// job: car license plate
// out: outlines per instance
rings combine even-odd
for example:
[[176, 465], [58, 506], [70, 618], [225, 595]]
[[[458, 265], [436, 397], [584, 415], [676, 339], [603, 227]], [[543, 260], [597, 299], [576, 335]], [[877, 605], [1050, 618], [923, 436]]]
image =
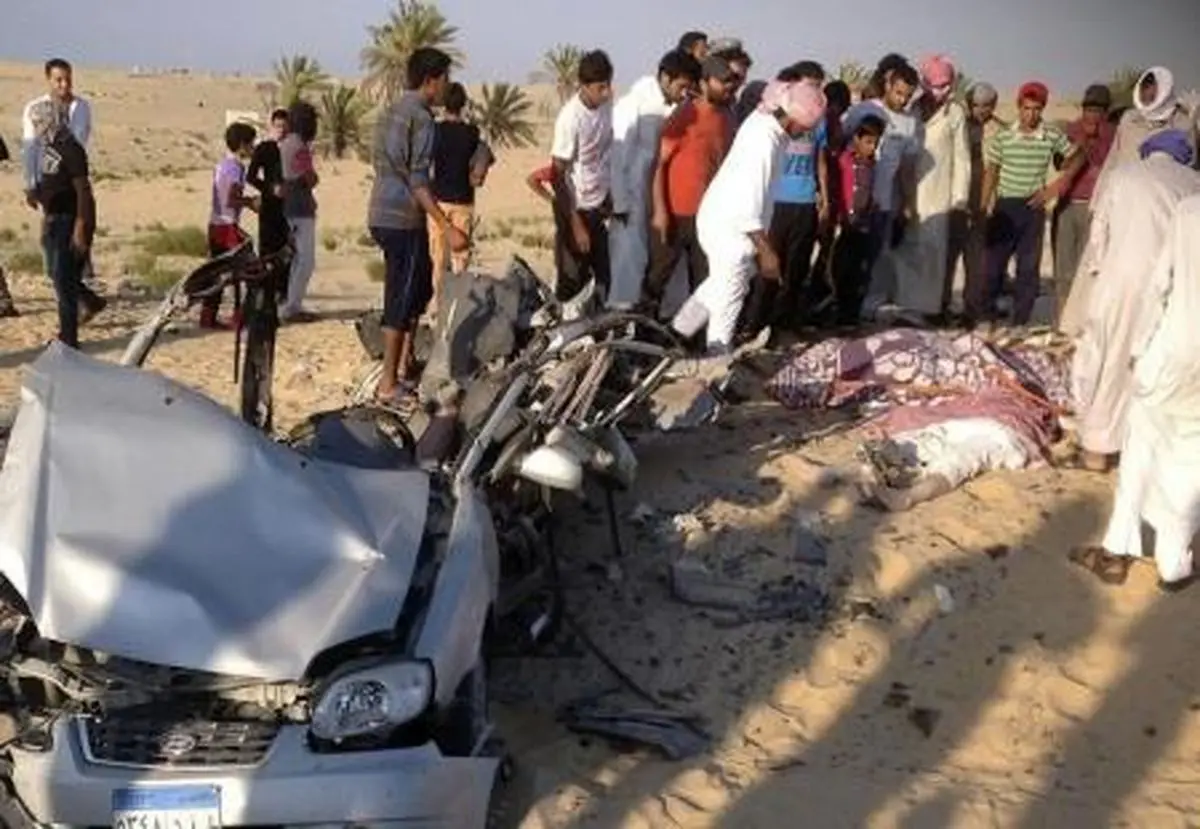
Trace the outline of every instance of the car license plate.
[[220, 794], [217, 786], [146, 786], [142, 787], [114, 790], [112, 798], [112, 829], [220, 829]]

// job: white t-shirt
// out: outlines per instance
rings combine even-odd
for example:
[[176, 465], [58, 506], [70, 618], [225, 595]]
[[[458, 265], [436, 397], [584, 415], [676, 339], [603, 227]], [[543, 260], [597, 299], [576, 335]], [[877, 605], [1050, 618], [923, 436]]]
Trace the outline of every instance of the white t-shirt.
[[886, 107], [880, 106], [877, 113], [886, 120], [886, 127], [879, 144], [875, 171], [874, 200], [877, 210], [890, 211], [896, 208], [896, 177], [904, 159], [915, 159], [920, 152], [923, 144], [923, 125], [911, 114], [894, 112]]
[[705, 249], [715, 246], [728, 255], [752, 255], [755, 250], [748, 234], [769, 229], [774, 206], [773, 189], [782, 170], [782, 164], [789, 142], [789, 137], [775, 117], [756, 111], [748, 117], [737, 132], [733, 145], [706, 191], [697, 216], [697, 229]]
[[577, 209], [599, 208], [609, 195], [611, 184], [610, 156], [613, 140], [612, 107], [608, 102], [595, 110], [587, 108], [577, 93], [565, 103], [556, 119], [551, 153], [552, 157], [570, 164], [568, 181]]

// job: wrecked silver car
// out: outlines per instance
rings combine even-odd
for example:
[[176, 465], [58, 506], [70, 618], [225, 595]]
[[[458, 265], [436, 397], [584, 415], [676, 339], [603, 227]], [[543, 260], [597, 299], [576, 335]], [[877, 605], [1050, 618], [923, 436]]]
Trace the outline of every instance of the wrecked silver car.
[[[360, 406], [325, 414], [287, 444], [257, 427], [271, 420], [261, 395], [243, 395], [243, 419], [181, 384], [137, 368], [170, 316], [218, 284], [207, 278], [181, 284], [131, 346], [121, 367], [52, 345], [28, 370], [0, 479], [0, 690], [0, 820], [11, 826], [115, 826], [124, 829], [211, 829], [218, 826], [387, 824], [483, 828], [503, 754], [487, 711], [486, 645], [500, 631], [518, 630], [533, 644], [552, 630], [557, 591], [549, 491], [580, 491], [586, 472], [616, 487], [631, 482], [637, 463], [616, 424], [655, 390], [677, 355], [672, 347], [638, 342], [628, 315], [548, 327], [497, 369], [455, 413], [454, 439], [420, 463], [416, 436], [392, 414]], [[619, 351], [650, 360], [623, 392], [614, 393], [603, 380]], [[248, 353], [268, 368], [273, 322]], [[205, 273], [243, 272], [248, 260], [234, 257]], [[242, 383], [263, 384], [261, 368]]]

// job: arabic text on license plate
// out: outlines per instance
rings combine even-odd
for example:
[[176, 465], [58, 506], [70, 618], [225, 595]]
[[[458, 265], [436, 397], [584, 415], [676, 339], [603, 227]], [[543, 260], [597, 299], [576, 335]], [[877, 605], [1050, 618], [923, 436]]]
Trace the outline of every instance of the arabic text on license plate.
[[112, 798], [112, 829], [220, 829], [220, 794], [216, 786], [175, 786], [171, 787], [144, 787], [114, 790]]

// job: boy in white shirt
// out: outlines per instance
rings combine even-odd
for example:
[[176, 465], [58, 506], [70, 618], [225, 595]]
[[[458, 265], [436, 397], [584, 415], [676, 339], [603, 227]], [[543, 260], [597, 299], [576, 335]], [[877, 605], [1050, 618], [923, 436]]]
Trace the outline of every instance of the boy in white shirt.
[[606, 53], [597, 49], [582, 56], [578, 71], [579, 90], [564, 105], [557, 116], [551, 152], [554, 169], [556, 295], [561, 301], [574, 297], [593, 278], [603, 295], [607, 295], [611, 280], [608, 235], [605, 223], [611, 212], [611, 175], [610, 158], [613, 140], [612, 110], [611, 106], [613, 67]]

